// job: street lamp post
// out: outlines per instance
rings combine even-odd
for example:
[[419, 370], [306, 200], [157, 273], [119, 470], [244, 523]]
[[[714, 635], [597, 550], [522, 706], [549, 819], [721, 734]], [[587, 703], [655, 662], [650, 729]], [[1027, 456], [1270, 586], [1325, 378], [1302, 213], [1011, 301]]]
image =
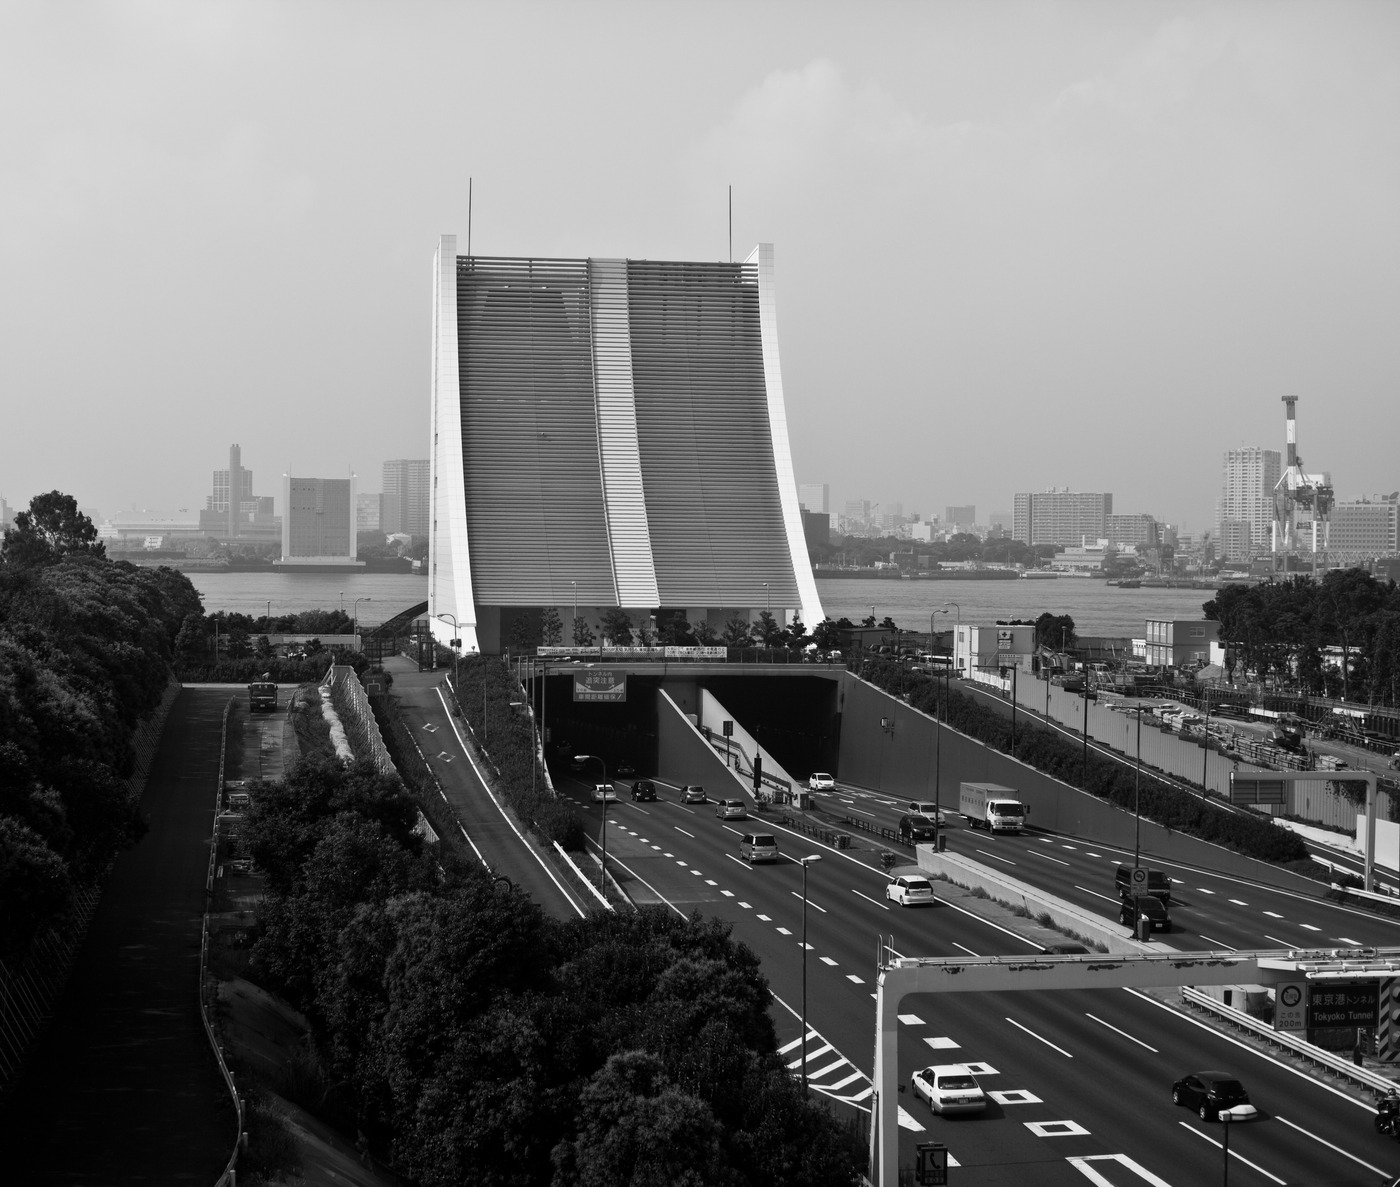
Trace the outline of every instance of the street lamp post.
[[943, 607], [953, 606], [956, 612], [954, 645], [955, 657], [957, 648], [960, 642], [960, 634], [961, 616], [960, 605], [954, 601], [944, 601]]
[[452, 692], [456, 700], [458, 692], [458, 659], [460, 648], [460, 629], [454, 615], [444, 612], [437, 615], [438, 619], [450, 621], [453, 628], [453, 638], [450, 643], [453, 652]]
[[373, 598], [367, 597], [355, 598], [352, 606], [353, 616], [353, 628], [352, 633], [358, 640], [358, 614], [357, 610], [359, 601], [369, 601]]
[[[607, 809], [608, 802], [605, 796], [602, 802], [603, 818], [602, 824], [601, 839], [600, 889], [606, 899], [606, 831]], [[581, 762], [591, 760], [598, 761], [603, 772], [604, 783], [608, 783], [606, 763], [600, 756], [592, 755], [576, 755], [575, 758]]]
[[803, 871], [802, 893], [802, 976], [801, 1025], [802, 1038], [801, 1053], [801, 1080], [803, 1097], [807, 1096], [807, 1077], [806, 1062], [807, 1040], [807, 958], [807, 872], [810, 864], [821, 859], [821, 855], [815, 854], [798, 859]]
[[1211, 711], [1209, 688], [1205, 688], [1205, 717], [1203, 727], [1204, 736], [1203, 741], [1202, 794], [1203, 802], [1207, 797], [1208, 792], [1207, 785], [1207, 767], [1210, 748], [1209, 722]]
[[[935, 685], [935, 714], [936, 718], [934, 779], [935, 791], [935, 835], [934, 844], [935, 852], [939, 851], [941, 842], [941, 739], [944, 723], [943, 719], [944, 707], [939, 704], [937, 683]], [[934, 617], [939, 614], [949, 614], [945, 608], [930, 612], [930, 658], [932, 658], [934, 645]], [[946, 683], [949, 674], [945, 667], [942, 674]], [[937, 681], [938, 673], [931, 673]]]
[[570, 582], [572, 589], [573, 599], [573, 613], [571, 622], [572, 644], [577, 646], [579, 637], [578, 626], [577, 599], [577, 581], [575, 580]]
[[1229, 1131], [1232, 1118], [1229, 1108], [1219, 1111], [1218, 1117], [1222, 1125], [1222, 1140], [1223, 1158], [1222, 1187], [1228, 1187], [1229, 1153]]
[[763, 582], [762, 584], [765, 591], [765, 611], [771, 614], [771, 594], [770, 587], [768, 582]]
[[1134, 869], [1138, 868], [1140, 864], [1140, 789], [1141, 767], [1141, 730], [1143, 705], [1139, 704], [1136, 708], [1137, 724], [1137, 732], [1135, 778], [1135, 832]]
[[265, 626], [266, 633], [271, 634], [271, 621], [270, 608], [271, 604], [270, 599], [267, 601], [266, 628]]

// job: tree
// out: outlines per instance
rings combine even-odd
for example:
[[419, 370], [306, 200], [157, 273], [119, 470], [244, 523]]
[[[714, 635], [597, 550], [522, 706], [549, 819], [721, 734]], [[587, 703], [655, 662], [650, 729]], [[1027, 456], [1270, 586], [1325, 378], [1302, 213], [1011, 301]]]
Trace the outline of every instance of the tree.
[[585, 619], [581, 616], [573, 618], [572, 637], [573, 646], [593, 646], [597, 638]]
[[562, 623], [558, 612], [555, 607], [550, 606], [543, 609], [541, 617], [541, 634], [544, 646], [559, 646], [562, 636]]
[[794, 612], [792, 620], [786, 631], [786, 644], [789, 649], [795, 652], [803, 652], [810, 641], [807, 635], [807, 629], [797, 612]]
[[1035, 643], [1050, 650], [1059, 651], [1067, 649], [1076, 642], [1075, 623], [1070, 615], [1055, 615], [1046, 611], [1035, 620]]
[[723, 632], [723, 641], [727, 647], [744, 647], [750, 642], [750, 624], [744, 618], [734, 615], [726, 622]]
[[665, 618], [660, 624], [659, 637], [662, 644], [670, 646], [694, 646], [695, 636], [690, 624], [682, 612], [677, 611]]
[[772, 647], [778, 645], [783, 629], [771, 613], [766, 610], [759, 612], [758, 621], [752, 626], [752, 634], [755, 641], [763, 647]]
[[603, 612], [600, 624], [600, 628], [603, 640], [616, 646], [630, 646], [633, 641], [634, 624], [630, 616], [622, 608], [610, 607]]
[[0, 549], [0, 562], [22, 566], [39, 566], [52, 564], [71, 555], [85, 555], [104, 560], [106, 548], [97, 537], [97, 530], [89, 517], [80, 513], [73, 497], [55, 490], [32, 498], [29, 510], [17, 513], [13, 528], [6, 529]]
[[692, 626], [695, 642], [701, 646], [715, 646], [719, 639], [718, 633], [706, 618]]
[[539, 640], [538, 635], [533, 627], [528, 614], [522, 613], [516, 615], [512, 620], [509, 636], [510, 646], [517, 652], [523, 652], [537, 645]]
[[819, 651], [827, 651], [838, 650], [840, 646], [840, 635], [836, 625], [830, 617], [826, 617], [813, 628], [811, 637]]

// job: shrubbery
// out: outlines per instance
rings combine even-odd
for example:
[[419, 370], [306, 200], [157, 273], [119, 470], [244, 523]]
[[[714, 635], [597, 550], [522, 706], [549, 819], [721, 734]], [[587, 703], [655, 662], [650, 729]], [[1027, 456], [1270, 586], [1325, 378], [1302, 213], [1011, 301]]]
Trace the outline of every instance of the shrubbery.
[[[1141, 786], [1141, 815], [1167, 828], [1235, 849], [1245, 855], [1276, 863], [1306, 860], [1309, 854], [1301, 837], [1251, 812], [1229, 812], [1198, 797], [1148, 779]], [[1130, 810], [1135, 806], [1135, 769], [1090, 749], [1086, 776], [1082, 745], [1021, 717], [1016, 728], [1016, 758], [1046, 774]], [[1009, 717], [971, 697], [949, 689], [943, 715], [946, 724], [998, 750], [1010, 753], [1011, 725]], [[921, 678], [911, 689], [908, 676], [897, 663], [867, 663], [863, 676], [889, 693], [908, 688], [908, 704], [935, 717], [942, 694], [937, 681]]]
[[243, 839], [269, 880], [252, 967], [306, 1014], [326, 1077], [344, 1108], [400, 1170], [421, 1184], [676, 1183], [852, 1185], [866, 1158], [860, 1143], [821, 1106], [808, 1102], [778, 1056], [759, 959], [720, 922], [652, 908], [625, 917], [602, 914], [562, 923], [473, 863], [458, 863], [428, 847], [410, 830], [411, 804], [400, 786], [363, 765], [311, 758], [298, 764], [283, 783], [256, 785]]

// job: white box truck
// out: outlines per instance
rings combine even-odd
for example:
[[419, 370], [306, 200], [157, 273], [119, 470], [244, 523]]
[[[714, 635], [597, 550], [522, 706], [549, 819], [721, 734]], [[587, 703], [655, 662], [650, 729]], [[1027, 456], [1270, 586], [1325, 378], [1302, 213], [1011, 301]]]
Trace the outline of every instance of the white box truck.
[[1030, 809], [1018, 799], [1015, 789], [994, 783], [962, 782], [960, 786], [959, 809], [971, 828], [984, 827], [993, 832], [1020, 833]]

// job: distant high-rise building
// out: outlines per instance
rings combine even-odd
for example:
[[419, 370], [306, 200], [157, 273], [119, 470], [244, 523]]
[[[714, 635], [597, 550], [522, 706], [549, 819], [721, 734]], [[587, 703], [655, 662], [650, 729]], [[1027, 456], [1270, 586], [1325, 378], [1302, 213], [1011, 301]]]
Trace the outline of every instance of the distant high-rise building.
[[830, 484], [822, 483], [820, 484], [799, 484], [798, 489], [799, 503], [809, 511], [816, 513], [830, 513]]
[[253, 492], [253, 472], [241, 466], [241, 447], [235, 444], [229, 447], [229, 469], [213, 471], [212, 491], [199, 515], [199, 530], [203, 535], [228, 542], [236, 541], [263, 544], [275, 542], [281, 528], [274, 513], [275, 503], [272, 496], [256, 496]]
[[871, 502], [867, 499], [851, 499], [846, 501], [844, 509], [844, 516], [849, 519], [865, 522], [870, 519], [871, 511]]
[[1389, 494], [1354, 500], [1336, 502], [1332, 508], [1328, 546], [1328, 553], [1342, 561], [1356, 561], [1400, 554], [1400, 494]]
[[1269, 550], [1274, 513], [1273, 493], [1282, 473], [1282, 460], [1280, 451], [1254, 447], [1243, 447], [1226, 451], [1224, 455], [1221, 495], [1217, 505], [1216, 536], [1224, 560], [1249, 560], [1255, 555]]
[[374, 493], [361, 493], [356, 496], [356, 532], [381, 531], [383, 494]]
[[1009, 512], [990, 513], [989, 520], [990, 527], [1002, 529], [1004, 533], [1011, 533], [1013, 526], [1013, 515]]
[[948, 506], [945, 510], [945, 520], [954, 531], [962, 531], [971, 528], [976, 522], [976, 512], [975, 505], [967, 505], [963, 506]]
[[431, 483], [431, 467], [429, 459], [415, 460], [401, 459], [383, 462], [383, 498], [381, 512], [381, 528], [386, 534], [399, 533], [428, 536]]
[[1147, 548], [1158, 547], [1161, 543], [1160, 526], [1151, 514], [1135, 514], [1133, 515], [1110, 515], [1106, 516], [1105, 537], [1111, 545], [1134, 547], [1139, 545]]
[[283, 476], [284, 512], [282, 523], [282, 564], [320, 565], [356, 563], [357, 545], [355, 529], [356, 479], [324, 479]]
[[1012, 537], [1028, 544], [1053, 544], [1067, 547], [1080, 546], [1084, 540], [1095, 541], [1105, 537], [1106, 518], [1112, 513], [1112, 493], [1085, 493], [1053, 488], [1041, 493], [1017, 493], [1014, 497]]

